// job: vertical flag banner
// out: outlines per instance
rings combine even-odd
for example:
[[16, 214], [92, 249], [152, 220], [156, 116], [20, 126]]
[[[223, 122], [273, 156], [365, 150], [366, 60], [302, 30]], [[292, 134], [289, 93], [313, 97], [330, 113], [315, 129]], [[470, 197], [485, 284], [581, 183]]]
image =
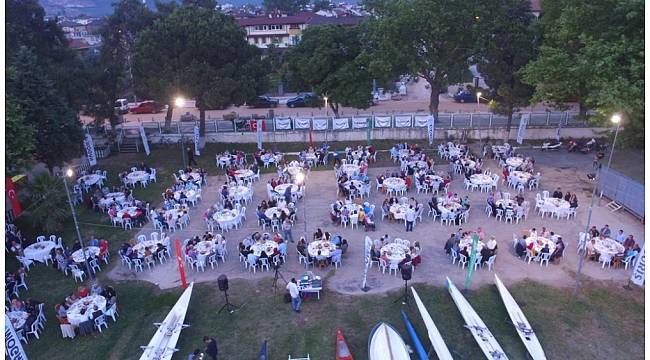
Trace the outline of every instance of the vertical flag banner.
[[19, 202], [17, 194], [14, 183], [11, 177], [6, 177], [5, 184], [5, 190], [8, 197], [11, 203], [11, 207], [13, 210], [16, 217], [22, 213], [22, 208]]
[[430, 147], [433, 144], [435, 128], [435, 119], [432, 114], [427, 117], [427, 123], [428, 139]]
[[517, 142], [518, 144], [522, 144], [525, 137], [526, 127], [529, 121], [530, 117], [530, 113], [526, 113], [521, 115], [521, 117], [517, 135]]
[[474, 233], [472, 236], [472, 249], [470, 255], [470, 259], [467, 272], [465, 284], [466, 289], [469, 289], [471, 282], [471, 278], [474, 267], [476, 262], [477, 254], [478, 243], [479, 239], [478, 234]]
[[262, 120], [258, 120], [260, 119], [256, 120], [256, 134], [257, 146], [259, 150], [262, 150], [263, 148], [263, 143], [262, 124]]
[[367, 119], [367, 145], [370, 146], [371, 144], [371, 140], [372, 126], [373, 126], [371, 117], [370, 117], [368, 118]]
[[644, 286], [645, 278], [645, 254], [644, 250], [646, 245], [644, 244], [640, 252], [637, 256], [636, 265], [634, 266], [634, 270], [632, 274], [631, 281], [635, 284], [642, 287]]
[[194, 148], [195, 148], [194, 152], [196, 156], [200, 156], [200, 134], [199, 127], [195, 125], [193, 130], [194, 132]]
[[95, 151], [94, 144], [92, 137], [90, 134], [86, 133], [84, 140], [84, 146], [89, 163], [91, 166], [95, 166], [97, 164], [97, 160]]
[[186, 274], [185, 273], [183, 261], [182, 256], [181, 244], [179, 239], [175, 239], [174, 243], [175, 247], [176, 254], [178, 266], [181, 282], [183, 289], [187, 288]]
[[561, 135], [560, 136], [562, 125], [562, 121], [560, 118], [556, 132], [556, 140], [559, 141], [560, 141]]
[[13, 360], [28, 360], [21, 343], [17, 336], [12, 324], [7, 316], [5, 316], [5, 353], [8, 359]]
[[143, 145], [146, 155], [150, 155], [150, 150], [146, 133], [142, 124], [140, 124], [139, 129], [140, 134], [143, 142]]

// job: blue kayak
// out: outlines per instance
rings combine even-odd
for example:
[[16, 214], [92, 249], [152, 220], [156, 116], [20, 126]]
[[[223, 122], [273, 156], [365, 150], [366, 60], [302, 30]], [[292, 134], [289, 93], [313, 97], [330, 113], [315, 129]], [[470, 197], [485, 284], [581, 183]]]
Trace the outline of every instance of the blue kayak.
[[420, 360], [429, 360], [427, 353], [424, 348], [413, 326], [412, 325], [408, 316], [404, 310], [400, 310], [405, 323], [408, 332], [410, 336], [416, 351]]
[[268, 360], [268, 351], [267, 342], [266, 339], [263, 343], [258, 356], [258, 360]]

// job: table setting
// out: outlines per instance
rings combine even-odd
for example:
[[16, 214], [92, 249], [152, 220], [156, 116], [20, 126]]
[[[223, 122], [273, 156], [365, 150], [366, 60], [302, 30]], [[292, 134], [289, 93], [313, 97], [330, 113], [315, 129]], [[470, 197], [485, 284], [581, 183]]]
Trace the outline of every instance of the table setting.
[[595, 238], [595, 242], [594, 247], [598, 253], [607, 255], [612, 258], [617, 254], [622, 254], [626, 251], [623, 245], [610, 238], [601, 239], [599, 238]]
[[451, 213], [452, 209], [454, 212], [462, 207], [460, 203], [451, 200], [447, 200], [440, 204], [438, 206], [439, 211], [440, 210], [442, 214], [446, 214]]
[[42, 241], [30, 245], [23, 249], [24, 257], [31, 260], [42, 262], [47, 258], [48, 258], [52, 250], [56, 247], [56, 243], [52, 241]]
[[518, 182], [523, 184], [526, 185], [530, 180], [533, 176], [531, 173], [522, 171], [513, 171], [511, 174]]
[[192, 182], [197, 184], [197, 185], [201, 183], [201, 174], [197, 172], [192, 172], [188, 173], [184, 173], [180, 175], [180, 179], [187, 182], [188, 181], [190, 181], [190, 176]]
[[550, 239], [540, 236], [530, 236], [525, 239], [527, 247], [528, 246], [532, 243], [534, 244], [533, 246], [536, 254], [539, 254], [546, 244], [548, 244], [549, 248], [549, 253], [552, 254], [555, 250], [556, 246], [554, 242]]
[[281, 212], [284, 212], [287, 216], [291, 213], [290, 212], [288, 208], [270, 207], [265, 212], [265, 214], [269, 219], [273, 219], [273, 215], [277, 215], [278, 220], [281, 216]]
[[181, 192], [183, 192], [185, 194], [186, 198], [191, 199], [195, 198], [197, 194], [196, 190], [191, 189], [189, 190], [183, 190], [175, 191], [173, 195], [175, 200], [179, 201], [180, 199]]
[[23, 311], [12, 311], [4, 313], [6, 316], [10, 321], [14, 329], [17, 330], [21, 329], [24, 325], [29, 315], [27, 312]]
[[320, 240], [309, 242], [308, 247], [308, 252], [310, 256], [315, 257], [318, 255], [318, 251], [321, 250], [321, 256], [330, 257], [332, 252], [336, 249], [336, 245], [330, 241]]
[[234, 172], [235, 177], [243, 180], [251, 178], [255, 175], [252, 170], [248, 169], [239, 169]]
[[[85, 259], [92, 256], [92, 257], [96, 257], [99, 253], [100, 251], [99, 247], [93, 246], [89, 246], [84, 249], [85, 251], [82, 252], [82, 248], [72, 253], [72, 259], [77, 263], [83, 263]], [[85, 252], [85, 257], [84, 255]]]
[[407, 254], [410, 255], [410, 249], [406, 245], [395, 243], [388, 243], [382, 247], [380, 251], [382, 255], [385, 254], [387, 258], [388, 258], [390, 262], [399, 262], [405, 258]]
[[570, 208], [570, 203], [567, 201], [563, 199], [549, 197], [544, 199], [543, 200], [543, 205], [547, 206], [551, 206], [557, 210], [561, 209], [565, 209], [565, 210]]
[[83, 181], [86, 185], [91, 186], [103, 181], [104, 180], [104, 176], [97, 174], [90, 174], [86, 175], [80, 176], [77, 180], [78, 185], [79, 184]]
[[428, 168], [428, 165], [426, 161], [418, 160], [412, 160], [407, 162], [407, 166], [411, 168], [426, 169]]
[[270, 163], [274, 163], [276, 164], [278, 163], [282, 160], [283, 156], [282, 154], [275, 154], [265, 153], [260, 156], [261, 160], [266, 164]]
[[[459, 246], [460, 251], [466, 247], [467, 247], [468, 256], [470, 254], [471, 254], [473, 243], [473, 239], [470, 237], [464, 237], [460, 239]], [[485, 245], [485, 243], [484, 242], [479, 240], [477, 246], [477, 256], [478, 256]]]
[[287, 166], [284, 170], [292, 176], [295, 176], [303, 171], [303, 168], [300, 166]]
[[228, 166], [231, 164], [231, 156], [229, 155], [217, 155], [216, 158], [219, 165], [219, 166], [223, 167]]
[[149, 174], [145, 171], [140, 170], [136, 170], [136, 171], [131, 172], [126, 176], [128, 180], [132, 183], [140, 182], [149, 180]]
[[391, 204], [389, 211], [393, 214], [393, 218], [397, 220], [402, 220], [405, 218], [405, 214], [409, 207], [409, 205], [407, 204], [393, 204], [392, 206]]
[[476, 162], [467, 158], [460, 158], [460, 162], [462, 165], [462, 166], [470, 169], [474, 169], [476, 165]]
[[359, 173], [360, 169], [361, 168], [357, 165], [353, 164], [343, 164], [340, 169], [341, 169], [341, 171], [350, 177], [355, 175]]
[[121, 204], [125, 202], [126, 200], [125, 194], [122, 192], [112, 192], [104, 195], [104, 198], [99, 199], [99, 203], [101, 206], [108, 207], [114, 203], [118, 203]]
[[524, 163], [524, 159], [520, 157], [514, 156], [515, 157], [510, 157], [505, 160], [505, 162], [507, 165], [512, 167], [515, 168], [515, 169], [520, 167]]
[[239, 185], [240, 186], [232, 186], [228, 188], [228, 192], [229, 196], [233, 198], [235, 201], [246, 200], [250, 199], [252, 197], [251, 195], [251, 191], [248, 187]]
[[251, 247], [251, 249], [256, 257], [260, 257], [263, 250], [270, 258], [274, 252], [274, 251], [279, 246], [275, 242], [271, 240], [268, 240], [264, 242], [255, 242]]
[[470, 181], [472, 184], [479, 185], [491, 185], [493, 184], [493, 180], [489, 175], [483, 174], [474, 174], [470, 176]]
[[147, 249], [148, 247], [153, 254], [155, 252], [157, 248], [157, 244], [162, 244], [164, 243], [160, 240], [156, 241], [151, 240], [148, 240], [137, 243], [132, 248], [133, 251], [137, 251], [140, 256], [144, 257], [146, 247]]
[[283, 197], [286, 190], [290, 185], [291, 189], [291, 193], [297, 193], [300, 189], [297, 185], [288, 183], [284, 183], [286, 184], [281, 184], [276, 186], [273, 191], [275, 191]]
[[125, 207], [117, 211], [116, 216], [118, 219], [122, 219], [123, 215], [126, 213], [128, 213], [131, 217], [135, 217], [136, 215], [136, 213], [137, 207]]
[[383, 183], [382, 183], [385, 188], [388, 189], [399, 190], [403, 188], [405, 188], [406, 184], [404, 179], [396, 177], [391, 177], [384, 179]]
[[351, 183], [352, 184], [354, 184], [355, 188], [359, 191], [361, 190], [364, 185], [364, 182], [359, 180], [350, 180], [344, 183], [344, 187], [348, 190], [350, 190]]
[[67, 310], [67, 318], [71, 325], [76, 326], [85, 321], [91, 319], [93, 311], [95, 306], [102, 312], [106, 310], [106, 306], [107, 302], [106, 298], [100, 295], [90, 295], [80, 299], [73, 303]]
[[216, 220], [219, 225], [222, 229], [228, 229], [236, 226], [240, 216], [240, 212], [236, 209], [228, 210], [230, 209], [223, 209], [215, 212], [212, 219]]

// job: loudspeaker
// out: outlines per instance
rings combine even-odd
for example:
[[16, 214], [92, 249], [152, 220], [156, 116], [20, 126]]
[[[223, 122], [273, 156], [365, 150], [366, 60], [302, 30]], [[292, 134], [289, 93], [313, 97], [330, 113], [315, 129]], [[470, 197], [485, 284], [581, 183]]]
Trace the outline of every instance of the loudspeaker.
[[218, 282], [218, 286], [220, 291], [227, 291], [229, 287], [228, 283], [228, 279], [226, 275], [224, 274], [223, 274], [219, 276], [217, 280]]
[[400, 267], [400, 269], [401, 275], [403, 280], [407, 281], [411, 279], [412, 275], [412, 265], [409, 263], [407, 263]]

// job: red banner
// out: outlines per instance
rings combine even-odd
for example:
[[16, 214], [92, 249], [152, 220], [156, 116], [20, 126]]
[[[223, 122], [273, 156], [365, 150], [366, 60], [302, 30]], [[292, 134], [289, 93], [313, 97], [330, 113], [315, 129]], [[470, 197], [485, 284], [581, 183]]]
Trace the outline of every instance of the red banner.
[[175, 247], [178, 266], [182, 285], [184, 290], [185, 289], [187, 288], [187, 283], [185, 274], [183, 261], [182, 257], [182, 253], [181, 244], [179, 239], [175, 239]]
[[22, 213], [22, 208], [19, 202], [17, 192], [14, 183], [10, 177], [6, 177], [5, 185], [5, 189], [7, 196], [11, 202], [11, 206], [13, 210], [16, 217]]

